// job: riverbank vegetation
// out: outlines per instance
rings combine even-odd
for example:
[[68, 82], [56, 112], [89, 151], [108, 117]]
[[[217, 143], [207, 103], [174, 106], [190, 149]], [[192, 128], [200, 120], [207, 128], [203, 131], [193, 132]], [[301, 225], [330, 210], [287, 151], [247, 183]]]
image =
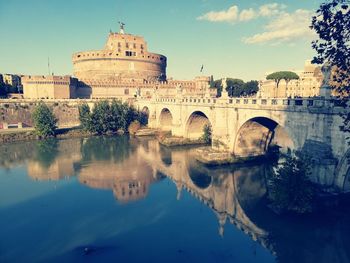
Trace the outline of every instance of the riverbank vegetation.
[[130, 125], [134, 122], [132, 131], [135, 132], [133, 128], [138, 127], [137, 122], [142, 126], [147, 125], [148, 119], [146, 114], [135, 109], [127, 104], [117, 100], [113, 100], [111, 103], [107, 101], [100, 101], [96, 103], [92, 110], [86, 103], [79, 106], [79, 118], [81, 125], [83, 129], [94, 134], [103, 135], [101, 134], [114, 133], [120, 131], [127, 132]]
[[280, 213], [290, 212], [300, 214], [312, 212], [313, 208], [313, 200], [316, 194], [316, 189], [314, 185], [309, 179], [311, 174], [310, 162], [307, 157], [298, 152], [294, 156], [290, 155], [286, 155], [283, 163], [278, 165], [273, 171], [270, 178], [268, 180], [268, 197], [271, 207], [275, 212]]
[[53, 112], [47, 105], [42, 102], [40, 102], [35, 108], [33, 112], [32, 117], [34, 125], [35, 130], [37, 135], [43, 138], [45, 138], [53, 136], [56, 134], [57, 124], [57, 120], [53, 113]]

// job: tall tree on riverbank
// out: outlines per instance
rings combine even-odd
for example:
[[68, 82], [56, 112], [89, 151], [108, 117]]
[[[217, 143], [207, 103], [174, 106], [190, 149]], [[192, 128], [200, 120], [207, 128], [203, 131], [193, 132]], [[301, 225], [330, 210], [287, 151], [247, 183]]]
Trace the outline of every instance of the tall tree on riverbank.
[[35, 108], [33, 112], [32, 117], [34, 125], [36, 132], [39, 136], [44, 138], [52, 136], [54, 136], [57, 128], [56, 123], [57, 125], [57, 120], [53, 113], [53, 112], [47, 105], [42, 102], [39, 102], [39, 103]]
[[89, 108], [88, 104], [84, 103], [84, 104], [79, 105], [79, 118], [81, 125], [83, 129], [83, 130], [88, 131], [90, 130], [91, 121], [90, 110], [90, 106]]
[[329, 63], [333, 68], [333, 87], [341, 94], [349, 96], [350, 88], [350, 5], [349, 0], [331, 0], [321, 4], [315, 15], [312, 19], [312, 23], [311, 27], [317, 34], [319, 38], [312, 42], [312, 47], [316, 50], [317, 54], [313, 59], [312, 63], [320, 64]]
[[127, 104], [117, 100], [113, 100], [111, 103], [105, 100], [96, 103], [92, 112], [87, 104], [83, 104], [79, 106], [79, 118], [81, 122], [82, 127], [86, 130], [92, 133], [101, 134], [105, 134], [111, 132], [116, 132], [119, 130], [128, 131], [128, 128], [131, 123], [136, 120], [142, 125], [147, 125], [148, 119], [146, 114], [138, 111], [132, 107]]
[[[315, 15], [312, 19], [312, 23], [311, 27], [317, 34], [319, 38], [312, 42], [312, 47], [316, 50], [317, 54], [313, 59], [312, 63], [321, 64], [329, 64], [332, 68], [332, 78], [330, 84], [338, 96], [342, 99], [341, 103], [343, 107], [349, 107], [348, 102], [350, 95], [350, 5], [349, 0], [330, 0], [321, 4]], [[344, 113], [342, 116], [344, 120], [344, 125], [340, 128], [344, 131], [350, 132], [350, 113]]]

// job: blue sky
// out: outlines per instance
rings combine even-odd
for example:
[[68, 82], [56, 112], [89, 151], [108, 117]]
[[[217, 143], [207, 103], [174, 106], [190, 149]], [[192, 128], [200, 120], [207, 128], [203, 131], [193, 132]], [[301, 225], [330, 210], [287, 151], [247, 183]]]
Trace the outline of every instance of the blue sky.
[[266, 72], [274, 70], [301, 69], [306, 59], [311, 59], [314, 53], [309, 42], [315, 37], [307, 27], [311, 17], [322, 1], [316, 0], [252, 1], [222, 0], [99, 0], [0, 0], [0, 73], [35, 74], [47, 74], [47, 60], [49, 56], [52, 70], [56, 75], [72, 74], [71, 54], [78, 51], [103, 49], [109, 30], [118, 31], [118, 20], [126, 22], [126, 32], [144, 36], [151, 52], [163, 54], [168, 57], [167, 76], [179, 79], [191, 79], [198, 75], [201, 65], [204, 64], [204, 74], [212, 75], [216, 78], [227, 77], [241, 78], [245, 80], [262, 78]]

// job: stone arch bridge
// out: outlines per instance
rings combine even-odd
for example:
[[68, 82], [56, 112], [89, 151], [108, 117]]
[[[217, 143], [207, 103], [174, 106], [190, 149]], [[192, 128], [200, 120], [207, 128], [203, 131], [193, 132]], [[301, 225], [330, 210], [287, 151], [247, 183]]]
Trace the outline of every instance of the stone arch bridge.
[[338, 128], [342, 125], [342, 118], [338, 115], [343, 109], [335, 106], [334, 101], [323, 99], [266, 99], [244, 98], [209, 98], [181, 97], [158, 97], [150, 99], [138, 98], [135, 106], [149, 115], [149, 127], [171, 131], [172, 135], [193, 139], [201, 138], [204, 125], [211, 125], [212, 131], [213, 147], [227, 151], [237, 156], [244, 157], [264, 154], [269, 146], [276, 145], [285, 150], [318, 150], [328, 157], [335, 156], [340, 157], [344, 155], [348, 148], [345, 142], [347, 135]]

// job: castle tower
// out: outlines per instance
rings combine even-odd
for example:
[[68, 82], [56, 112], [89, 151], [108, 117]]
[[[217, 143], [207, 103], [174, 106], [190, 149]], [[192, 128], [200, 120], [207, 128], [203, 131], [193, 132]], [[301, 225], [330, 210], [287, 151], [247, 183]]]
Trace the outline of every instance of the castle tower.
[[81, 80], [100, 80], [104, 81], [115, 80], [126, 80], [139, 82], [150, 81], [162, 81], [166, 80], [166, 74], [167, 58], [164, 56], [159, 54], [148, 52], [147, 44], [143, 37], [125, 33], [125, 24], [120, 21], [120, 30], [118, 33], [110, 32], [106, 43], [104, 49], [100, 50], [80, 52], [73, 54], [72, 58], [74, 73], [75, 76]]

